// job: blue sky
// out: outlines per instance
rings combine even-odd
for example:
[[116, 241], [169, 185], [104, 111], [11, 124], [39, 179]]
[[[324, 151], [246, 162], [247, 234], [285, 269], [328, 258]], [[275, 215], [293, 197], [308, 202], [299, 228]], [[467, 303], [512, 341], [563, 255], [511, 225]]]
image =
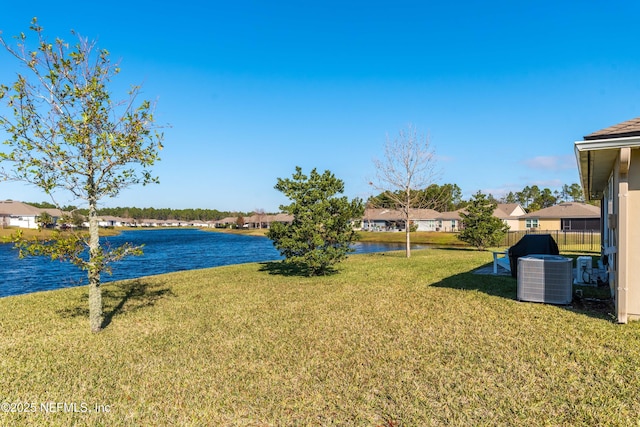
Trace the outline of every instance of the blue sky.
[[[640, 36], [636, 29], [640, 3], [635, 1], [460, 1], [456, 2], [388, 1], [199, 1], [183, 2], [129, 1], [53, 3], [39, 0], [3, 5], [0, 27], [5, 37], [27, 30], [32, 16], [37, 16], [47, 35], [72, 41], [71, 28], [111, 52], [112, 60], [120, 60], [122, 71], [112, 86], [114, 98], [121, 99], [128, 85], [143, 83], [143, 97], [157, 101], [156, 120], [167, 125], [162, 160], [154, 169], [162, 184], [125, 190], [115, 199], [104, 199], [104, 206], [124, 206], [276, 211], [287, 200], [273, 188], [278, 177], [290, 177], [298, 164], [306, 171], [328, 169], [345, 182], [347, 196], [367, 198], [373, 192], [367, 182], [374, 176], [373, 157], [382, 157], [385, 140], [410, 124], [429, 136], [443, 174], [437, 183], [458, 183], [466, 199], [479, 190], [499, 196], [531, 184], [553, 189], [579, 181], [573, 143], [587, 134], [640, 115]], [[41, 201], [47, 198], [40, 190], [12, 183], [0, 183], [0, 199]], [[18, 65], [4, 52], [0, 52], [0, 82], [13, 82]]]

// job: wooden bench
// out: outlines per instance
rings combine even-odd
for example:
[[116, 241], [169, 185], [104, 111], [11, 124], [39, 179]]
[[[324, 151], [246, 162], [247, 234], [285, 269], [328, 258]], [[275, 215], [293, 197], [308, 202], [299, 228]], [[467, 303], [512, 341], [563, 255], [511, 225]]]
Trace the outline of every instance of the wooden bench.
[[498, 266], [502, 267], [509, 272], [511, 272], [510, 261], [508, 253], [508, 249], [504, 251], [493, 251], [493, 274], [498, 274]]

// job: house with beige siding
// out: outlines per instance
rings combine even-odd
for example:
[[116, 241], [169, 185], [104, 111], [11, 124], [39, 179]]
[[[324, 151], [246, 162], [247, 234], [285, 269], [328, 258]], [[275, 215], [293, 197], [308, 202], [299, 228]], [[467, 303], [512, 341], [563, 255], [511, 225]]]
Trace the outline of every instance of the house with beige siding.
[[[507, 204], [497, 204], [492, 215], [500, 219], [507, 225], [508, 225], [511, 231], [521, 230], [519, 218], [527, 213], [526, 212], [519, 203], [511, 203]], [[450, 232], [458, 231], [463, 228], [461, 213], [467, 213], [466, 209], [463, 208], [455, 211], [441, 213], [438, 219], [439, 221], [438, 231]]]
[[553, 206], [528, 213], [519, 217], [520, 225], [521, 230], [537, 229], [548, 231], [600, 231], [600, 208], [590, 204], [575, 202], [566, 202]]
[[267, 215], [267, 228], [271, 228], [270, 227], [271, 224], [277, 222], [281, 223], [286, 224], [292, 223], [294, 218], [293, 215], [288, 214], [284, 213], [277, 213], [279, 214], [271, 215]]
[[522, 206], [518, 203], [502, 203], [497, 205], [492, 215], [500, 219], [508, 226], [510, 231], [518, 231], [522, 229], [520, 219], [526, 212]]
[[436, 231], [449, 232], [455, 232], [460, 230], [462, 225], [462, 221], [461, 212], [467, 212], [463, 209], [459, 209], [454, 211], [441, 212], [437, 219], [438, 221], [438, 226]]
[[586, 200], [600, 200], [602, 242], [601, 259], [607, 268], [609, 285], [614, 299], [617, 320], [621, 323], [640, 319], [640, 122], [640, 117], [595, 132], [574, 143], [581, 183]]
[[236, 226], [238, 221], [238, 217], [236, 216], [229, 216], [231, 217], [226, 217], [216, 221], [215, 224], [216, 228], [230, 228]]

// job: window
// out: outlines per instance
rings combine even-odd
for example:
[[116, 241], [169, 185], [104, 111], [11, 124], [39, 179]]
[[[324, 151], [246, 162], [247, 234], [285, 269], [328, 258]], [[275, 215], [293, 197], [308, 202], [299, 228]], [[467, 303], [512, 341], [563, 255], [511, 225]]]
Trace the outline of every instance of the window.
[[535, 219], [525, 219], [525, 228], [529, 229], [530, 228], [538, 228], [538, 220], [537, 218]]
[[561, 219], [561, 226], [563, 231], [600, 231], [600, 218], [576, 218], [574, 219]]

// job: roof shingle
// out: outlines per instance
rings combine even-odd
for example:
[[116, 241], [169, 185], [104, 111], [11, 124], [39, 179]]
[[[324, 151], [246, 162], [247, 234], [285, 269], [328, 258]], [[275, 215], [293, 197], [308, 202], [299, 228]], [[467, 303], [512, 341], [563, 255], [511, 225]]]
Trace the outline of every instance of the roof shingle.
[[523, 218], [547, 218], [551, 219], [562, 218], [600, 218], [600, 208], [596, 206], [588, 204], [575, 202], [566, 202], [536, 211], [531, 212], [523, 216]]
[[639, 117], [617, 124], [584, 136], [584, 140], [590, 140], [614, 138], [619, 138], [635, 136], [640, 136], [640, 117]]

